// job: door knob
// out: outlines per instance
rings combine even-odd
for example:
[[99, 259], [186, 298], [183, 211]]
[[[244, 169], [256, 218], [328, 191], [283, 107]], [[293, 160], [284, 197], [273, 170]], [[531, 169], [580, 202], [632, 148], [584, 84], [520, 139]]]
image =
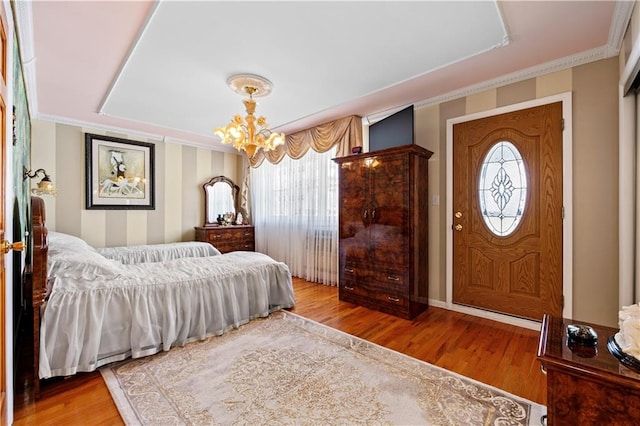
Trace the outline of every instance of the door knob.
[[12, 243], [6, 240], [5, 240], [0, 243], [0, 250], [2, 250], [5, 254], [9, 252], [10, 250], [21, 251], [24, 249], [24, 243], [21, 241], [19, 241]]
[[463, 226], [460, 224], [458, 224], [454, 226], [454, 229], [459, 232], [463, 229]]
[[460, 219], [463, 215], [461, 211], [458, 211], [455, 213], [455, 217], [459, 219], [459, 217]]

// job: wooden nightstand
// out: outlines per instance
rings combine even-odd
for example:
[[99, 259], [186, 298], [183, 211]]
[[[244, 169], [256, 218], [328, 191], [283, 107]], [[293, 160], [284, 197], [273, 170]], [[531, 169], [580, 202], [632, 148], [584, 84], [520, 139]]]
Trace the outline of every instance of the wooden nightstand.
[[227, 226], [195, 227], [195, 239], [198, 241], [207, 242], [211, 244], [223, 253], [234, 251], [255, 251], [255, 246], [254, 227], [247, 225], [231, 225]]
[[[617, 329], [545, 315], [541, 330], [538, 353], [538, 358], [547, 374], [547, 425], [640, 425], [640, 375], [622, 364], [608, 351], [607, 340], [616, 333]], [[584, 347], [568, 347], [567, 328], [568, 324], [582, 324], [591, 326], [598, 335], [597, 346], [591, 350]]]

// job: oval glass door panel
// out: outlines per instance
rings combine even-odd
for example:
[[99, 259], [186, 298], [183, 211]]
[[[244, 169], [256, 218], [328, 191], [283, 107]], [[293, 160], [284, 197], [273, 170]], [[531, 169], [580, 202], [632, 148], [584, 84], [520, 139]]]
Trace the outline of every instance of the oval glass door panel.
[[511, 143], [504, 140], [495, 144], [488, 152], [482, 164], [478, 184], [480, 208], [485, 223], [491, 232], [497, 236], [505, 237], [514, 232], [521, 220], [526, 206], [527, 180], [526, 171], [522, 157], [518, 149]]

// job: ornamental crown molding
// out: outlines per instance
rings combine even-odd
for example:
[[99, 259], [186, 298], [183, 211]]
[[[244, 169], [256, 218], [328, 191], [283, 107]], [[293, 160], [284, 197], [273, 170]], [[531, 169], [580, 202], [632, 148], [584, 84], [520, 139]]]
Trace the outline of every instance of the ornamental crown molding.
[[574, 55], [531, 67], [525, 69], [453, 91], [418, 102], [414, 104], [416, 108], [422, 108], [464, 97], [511, 84], [579, 66], [602, 59], [616, 56], [619, 51], [613, 54], [608, 46], [604, 46], [593, 49]]
[[[612, 18], [607, 44], [603, 46], [521, 70], [479, 83], [436, 96], [414, 103], [416, 109], [427, 107], [450, 101], [497, 88], [529, 79], [564, 70], [599, 60], [613, 57], [619, 54], [635, 3], [634, 1], [617, 1]], [[375, 113], [364, 117], [364, 121], [372, 124], [408, 106], [407, 104]]]

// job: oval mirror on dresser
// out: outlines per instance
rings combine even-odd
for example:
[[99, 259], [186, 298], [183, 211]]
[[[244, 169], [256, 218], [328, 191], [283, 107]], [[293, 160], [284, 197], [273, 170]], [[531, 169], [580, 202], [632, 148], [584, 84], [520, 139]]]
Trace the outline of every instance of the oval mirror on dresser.
[[200, 227], [195, 227], [196, 235], [196, 240], [210, 243], [222, 253], [234, 251], [255, 251], [254, 228], [246, 222], [239, 200], [240, 195], [239, 188], [232, 180], [224, 176], [215, 176], [203, 185], [205, 200], [205, 224]]
[[230, 179], [224, 176], [216, 176], [203, 185], [205, 196], [205, 226], [213, 224], [220, 224], [217, 217], [228, 215], [235, 223], [236, 215], [239, 210], [238, 205], [238, 201], [239, 187]]

